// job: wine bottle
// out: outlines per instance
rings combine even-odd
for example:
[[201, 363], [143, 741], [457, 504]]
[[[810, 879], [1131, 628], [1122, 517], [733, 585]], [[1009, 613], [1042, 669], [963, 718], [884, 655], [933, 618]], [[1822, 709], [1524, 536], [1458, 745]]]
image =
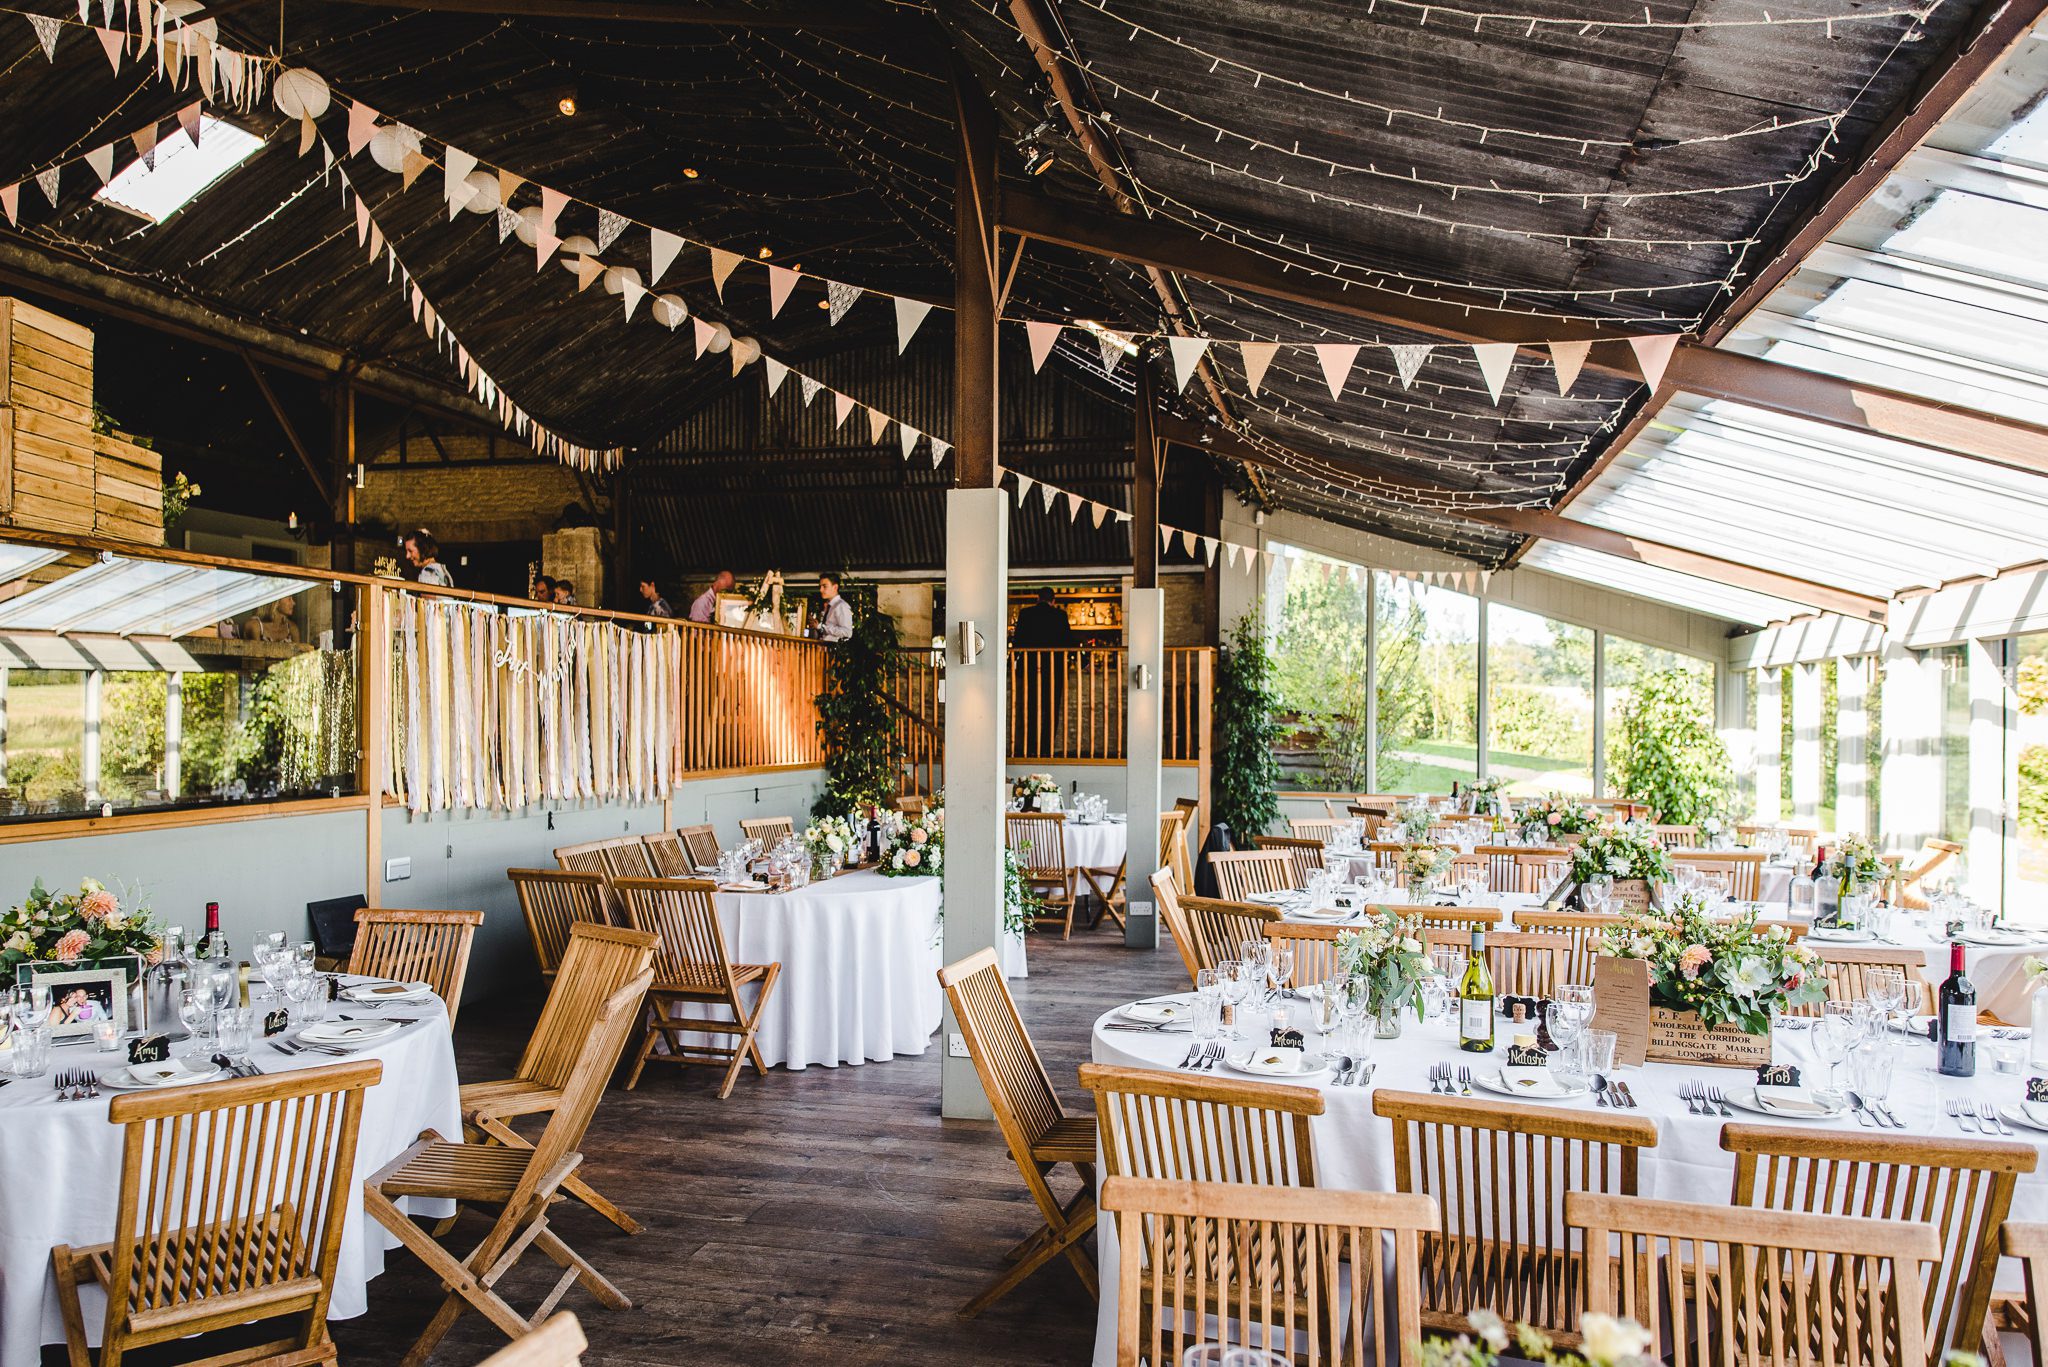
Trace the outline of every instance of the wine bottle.
[[225, 936], [220, 927], [220, 911], [218, 902], [208, 902], [205, 906], [205, 930], [197, 957], [204, 959], [224, 958], [227, 954], [227, 945]]
[[1471, 934], [1471, 947], [1466, 968], [1460, 986], [1460, 1049], [1470, 1052], [1490, 1052], [1494, 1049], [1495, 1031], [1495, 987], [1485, 956], [1483, 929], [1474, 929]]
[[1939, 989], [1936, 1028], [1939, 1073], [1951, 1076], [1972, 1077], [1976, 1070], [1976, 1042], [1978, 1018], [1977, 993], [1965, 970], [1965, 946], [1959, 941], [1951, 944], [1951, 970]]

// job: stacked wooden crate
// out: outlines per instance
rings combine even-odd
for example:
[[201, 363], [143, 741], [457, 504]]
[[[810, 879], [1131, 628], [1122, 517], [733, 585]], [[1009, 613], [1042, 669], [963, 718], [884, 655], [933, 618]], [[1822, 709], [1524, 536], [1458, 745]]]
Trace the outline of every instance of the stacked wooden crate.
[[161, 502], [161, 456], [121, 436], [93, 432], [93, 335], [89, 329], [18, 300], [0, 298], [0, 523], [55, 532], [88, 534], [151, 545], [164, 545]]

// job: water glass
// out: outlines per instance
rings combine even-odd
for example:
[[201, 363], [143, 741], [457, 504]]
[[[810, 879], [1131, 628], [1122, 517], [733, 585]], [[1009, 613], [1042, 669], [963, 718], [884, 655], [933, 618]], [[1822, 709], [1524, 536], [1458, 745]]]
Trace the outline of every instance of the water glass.
[[1614, 1031], [1588, 1029], [1581, 1033], [1575, 1046], [1581, 1056], [1586, 1073], [1590, 1076], [1602, 1076], [1613, 1072], [1617, 1035]]
[[1222, 999], [1218, 992], [1202, 992], [1197, 994], [1193, 1004], [1193, 1032], [1197, 1041], [1206, 1044], [1214, 1041], [1221, 1033]]
[[252, 1008], [234, 1007], [220, 1012], [217, 1025], [218, 1050], [234, 1061], [245, 1061], [249, 1055], [252, 1043], [253, 1013]]
[[1863, 1021], [1853, 1009], [1854, 1003], [1830, 1002], [1824, 1004], [1823, 1016], [1815, 1023], [1812, 1033], [1813, 1047], [1817, 1058], [1829, 1067], [1828, 1088], [1836, 1090], [1839, 1067], [1865, 1035]]
[[24, 1027], [17, 1025], [12, 1033], [12, 1049], [11, 1066], [15, 1076], [25, 1078], [39, 1078], [47, 1072], [51, 1030], [47, 1023]]
[[1580, 1037], [1567, 1044], [1560, 1041], [1561, 1047], [1549, 1056], [1548, 1067], [1553, 1079], [1562, 1088], [1575, 1091], [1589, 1085], [1590, 1073], [1584, 1039]]
[[181, 992], [179, 999], [179, 1014], [181, 1022], [187, 1031], [194, 1039], [204, 1041], [211, 1038], [215, 1013], [210, 989], [194, 985]]
[[1867, 1101], [1884, 1101], [1888, 1096], [1894, 1064], [1895, 1050], [1883, 1039], [1875, 1039], [1855, 1049], [1849, 1060], [1851, 1088]]
[[32, 984], [27, 986], [19, 986], [14, 989], [12, 1008], [12, 1018], [15, 1025], [24, 1028], [48, 1024], [52, 1005], [51, 990], [47, 984]]

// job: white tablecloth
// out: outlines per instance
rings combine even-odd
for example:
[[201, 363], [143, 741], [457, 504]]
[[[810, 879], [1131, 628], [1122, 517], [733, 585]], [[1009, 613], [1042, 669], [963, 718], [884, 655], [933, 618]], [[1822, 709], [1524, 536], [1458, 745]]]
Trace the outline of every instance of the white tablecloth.
[[[103, 1088], [99, 1099], [58, 1102], [49, 1079], [21, 1079], [0, 1088], [0, 1367], [36, 1367], [40, 1344], [65, 1341], [49, 1260], [54, 1244], [88, 1245], [109, 1240], [114, 1232], [124, 1131], [107, 1120], [113, 1091]], [[431, 1127], [450, 1139], [460, 1139], [459, 1085], [446, 1014], [437, 1000], [391, 1011], [421, 1018], [387, 1042], [353, 1055], [383, 1061], [384, 1077], [365, 1094], [356, 1158], [329, 1316], [339, 1321], [367, 1312], [367, 1283], [383, 1270], [385, 1252], [398, 1243], [362, 1212], [362, 1183]], [[251, 1059], [267, 1072], [283, 1072], [339, 1062], [333, 1056], [289, 1055], [259, 1044]], [[51, 1049], [51, 1070], [91, 1066], [105, 1071], [119, 1061], [87, 1044]], [[82, 1295], [89, 1337], [98, 1344], [105, 1297], [90, 1287]], [[447, 1213], [450, 1207], [436, 1202], [421, 1213]], [[173, 1053], [183, 1057], [191, 1045], [180, 1041]]]
[[[1488, 1059], [1458, 1051], [1451, 1021], [1428, 1026], [1409, 1018], [1403, 1039], [1378, 1042], [1373, 1056], [1378, 1070], [1368, 1087], [1329, 1088], [1328, 1075], [1313, 1084], [1325, 1091], [1327, 1112], [1311, 1121], [1320, 1183], [1331, 1188], [1394, 1191], [1391, 1125], [1371, 1112], [1374, 1088], [1427, 1093], [1427, 1070], [1439, 1062], [1483, 1069]], [[1652, 1064], [1620, 1074], [1640, 1103], [1638, 1114], [1657, 1123], [1658, 1146], [1642, 1153], [1638, 1184], [1642, 1196], [1694, 1202], [1725, 1201], [1732, 1188], [1733, 1156], [1718, 1147], [1721, 1125], [1746, 1122], [1856, 1130], [1854, 1118], [1806, 1122], [1761, 1116], [1737, 1109], [1733, 1118], [1693, 1116], [1676, 1092], [1687, 1080], [1704, 1080], [1729, 1090], [1753, 1074], [1735, 1069]], [[1994, 1073], [1987, 1053], [1980, 1049], [1980, 1074], [1972, 1080], [1939, 1076], [1931, 1043], [1903, 1043], [1888, 1103], [1906, 1128], [1888, 1133], [1969, 1137], [1942, 1109], [1949, 1098], [2016, 1104], [2023, 1096], [2025, 1073]], [[1137, 1067], [1173, 1067], [1187, 1054], [1190, 1035], [1103, 1030], [1113, 1011], [1096, 1020], [1091, 1053], [1096, 1062]], [[1117, 1244], [1113, 1218], [1105, 1213], [1098, 1225], [1097, 1246], [1102, 1288], [1094, 1360], [1098, 1367], [1114, 1366], [1117, 1289]], [[2048, 1219], [2048, 1165], [2020, 1178], [2010, 1219]], [[1826, 1068], [1811, 1059], [1804, 1032], [1786, 1030], [1774, 1040], [1775, 1059], [1810, 1068], [1813, 1080], [1825, 1080]], [[2019, 1287], [2018, 1266], [2007, 1259], [1999, 1277], [2000, 1286]], [[2048, 1149], [2048, 1134], [2015, 1127], [2015, 1137]], [[1218, 1066], [1213, 1076], [1244, 1080]], [[1561, 1107], [1594, 1109], [1590, 1099]], [[1475, 1087], [1474, 1097], [1495, 1099]]]
[[1126, 822], [1106, 820], [1087, 824], [1079, 823], [1070, 815], [1065, 823], [1064, 836], [1067, 865], [1075, 869], [1098, 869], [1115, 871], [1126, 855], [1128, 826]]

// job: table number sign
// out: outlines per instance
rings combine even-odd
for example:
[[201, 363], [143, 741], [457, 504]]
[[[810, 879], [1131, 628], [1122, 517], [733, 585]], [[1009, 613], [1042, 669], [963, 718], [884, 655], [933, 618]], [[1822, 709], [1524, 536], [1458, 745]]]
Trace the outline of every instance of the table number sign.
[[1801, 1086], [1801, 1071], [1796, 1065], [1786, 1064], [1763, 1064], [1756, 1068], [1757, 1086], [1796, 1087]]
[[1638, 1067], [1645, 1062], [1650, 1026], [1649, 964], [1645, 961], [1601, 955], [1595, 961], [1594, 988], [1595, 1010], [1589, 1028], [1614, 1032], [1616, 1041], [1614, 1061], [1617, 1067]]
[[170, 1041], [168, 1035], [158, 1034], [137, 1039], [128, 1044], [127, 1061], [131, 1064], [143, 1064], [165, 1062], [170, 1058]]
[[266, 1013], [263, 1020], [263, 1037], [267, 1039], [283, 1033], [289, 1026], [290, 1018], [288, 1009], [280, 1008]]

